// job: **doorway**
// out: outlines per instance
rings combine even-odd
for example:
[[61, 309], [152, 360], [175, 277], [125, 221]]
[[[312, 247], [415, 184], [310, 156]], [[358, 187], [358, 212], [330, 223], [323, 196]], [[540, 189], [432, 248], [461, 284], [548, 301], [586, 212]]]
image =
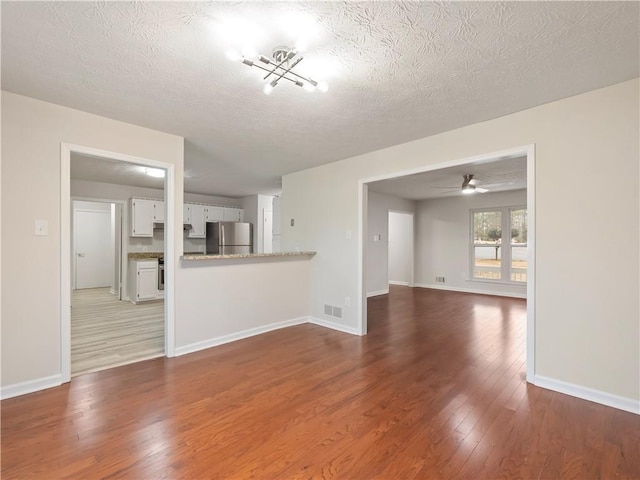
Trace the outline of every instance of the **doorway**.
[[[164, 355], [164, 320], [162, 300], [145, 304], [134, 305], [123, 290], [122, 272], [128, 269], [127, 253], [131, 248], [126, 228], [122, 228], [123, 213], [125, 201], [84, 197], [72, 199], [72, 245], [71, 354], [71, 375], [75, 376], [153, 358]], [[77, 162], [89, 162], [93, 160], [73, 157], [71, 175], [74, 179], [82, 169]], [[120, 185], [113, 190], [132, 188]]]
[[[358, 333], [365, 336], [367, 332], [367, 312], [368, 264], [369, 260], [368, 251], [370, 249], [368, 224], [369, 218], [368, 206], [369, 202], [369, 185], [375, 182], [394, 181], [411, 176], [428, 173], [437, 173], [444, 170], [470, 166], [486, 165], [503, 160], [519, 158], [525, 158], [526, 179], [523, 186], [526, 190], [526, 198], [528, 221], [528, 239], [526, 277], [527, 281], [525, 289], [527, 301], [526, 308], [526, 379], [532, 383], [535, 375], [535, 215], [535, 145], [528, 145], [522, 147], [470, 157], [462, 159], [427, 165], [409, 170], [390, 173], [360, 180], [358, 196], [359, 200], [359, 230], [358, 261], [359, 270], [358, 281], [358, 298], [357, 309]], [[457, 272], [459, 277], [466, 278], [466, 268]], [[448, 183], [442, 185], [443, 193], [451, 188]], [[455, 191], [459, 192], [462, 187], [453, 185]], [[508, 179], [504, 179], [504, 183], [508, 183]], [[441, 277], [435, 281], [443, 281]]]
[[[164, 238], [163, 258], [171, 259], [175, 257], [176, 236], [174, 232], [175, 218], [175, 166], [169, 163], [81, 146], [62, 143], [61, 148], [61, 250], [62, 265], [61, 286], [61, 327], [62, 383], [70, 381], [72, 372], [72, 298], [76, 292], [92, 293], [83, 299], [75, 299], [74, 314], [86, 326], [86, 321], [96, 318], [96, 303], [105, 315], [99, 322], [98, 328], [117, 327], [121, 325], [113, 318], [137, 318], [139, 326], [149, 319], [149, 313], [140, 308], [133, 311], [124, 311], [138, 306], [120, 299], [125, 297], [120, 280], [126, 275], [127, 255], [124, 241], [127, 237], [127, 210], [123, 208], [129, 197], [115, 184], [113, 192], [118, 192], [115, 203], [103, 199], [81, 198], [85, 200], [119, 204], [121, 209], [115, 208], [111, 218], [121, 217], [120, 238], [123, 239], [119, 267], [113, 257], [110, 271], [113, 279], [109, 286], [83, 289], [76, 289], [77, 281], [83, 286], [82, 265], [79, 278], [77, 268], [78, 260], [74, 243], [75, 233], [72, 227], [75, 221], [71, 193], [71, 156], [75, 154], [109, 163], [116, 163], [161, 169], [165, 172], [163, 195], [166, 211]], [[155, 308], [151, 316], [160, 316], [160, 352], [150, 353], [146, 347], [139, 344], [131, 348], [129, 353], [136, 356], [136, 361], [153, 356], [174, 356], [175, 350], [173, 300], [175, 287], [173, 281], [175, 269], [174, 261], [165, 261], [164, 301], [154, 303]], [[128, 363], [130, 359], [122, 358], [112, 361], [111, 366]], [[81, 305], [91, 305], [82, 313]], [[83, 233], [89, 237], [97, 233]]]
[[414, 259], [414, 214], [406, 212], [392, 211], [388, 211], [388, 283], [392, 285], [396, 285], [413, 286]]

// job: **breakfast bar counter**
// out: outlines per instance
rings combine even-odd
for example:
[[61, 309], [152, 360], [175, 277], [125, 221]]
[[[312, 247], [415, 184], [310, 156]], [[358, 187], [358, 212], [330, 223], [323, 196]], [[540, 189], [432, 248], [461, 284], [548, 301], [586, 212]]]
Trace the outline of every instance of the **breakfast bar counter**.
[[309, 251], [291, 251], [289, 252], [259, 253], [243, 254], [185, 254], [180, 258], [184, 262], [212, 261], [225, 260], [239, 260], [243, 261], [260, 260], [274, 260], [295, 257], [307, 257], [314, 256], [317, 252]]

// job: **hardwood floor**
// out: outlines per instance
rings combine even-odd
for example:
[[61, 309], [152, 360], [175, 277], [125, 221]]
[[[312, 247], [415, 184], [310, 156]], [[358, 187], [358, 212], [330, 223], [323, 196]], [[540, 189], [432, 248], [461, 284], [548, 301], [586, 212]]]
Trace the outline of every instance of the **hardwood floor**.
[[73, 376], [127, 364], [164, 355], [164, 303], [160, 300], [135, 305], [127, 301], [120, 301], [109, 292], [109, 288], [93, 288], [73, 291], [72, 300], [71, 329], [71, 371]]
[[638, 478], [640, 470], [640, 417], [635, 415], [528, 385], [524, 382], [525, 304], [522, 300], [394, 286], [390, 295], [369, 300], [369, 336], [358, 337], [308, 324], [287, 328], [178, 358], [160, 358], [74, 378], [70, 384], [2, 402], [2, 478], [101, 478], [282, 479], [303, 478], [344, 479], [408, 479], [467, 478], [471, 479]]

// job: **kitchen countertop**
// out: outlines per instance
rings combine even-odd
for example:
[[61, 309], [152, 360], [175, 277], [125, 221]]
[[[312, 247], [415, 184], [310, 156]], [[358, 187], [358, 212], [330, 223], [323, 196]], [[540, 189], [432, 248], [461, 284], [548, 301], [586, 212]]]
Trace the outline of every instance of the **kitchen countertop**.
[[299, 256], [312, 256], [316, 254], [316, 252], [310, 251], [294, 251], [292, 252], [257, 253], [249, 254], [201, 254], [184, 254], [181, 258], [182, 260], [191, 261], [214, 260], [247, 259], [258, 258], [286, 257]]
[[132, 252], [128, 253], [128, 258], [134, 260], [156, 259], [165, 257], [164, 256], [164, 252]]
[[[130, 252], [127, 257], [132, 260], [142, 260], [149, 259], [164, 258], [164, 252]], [[185, 252], [184, 255], [203, 255], [203, 252]]]

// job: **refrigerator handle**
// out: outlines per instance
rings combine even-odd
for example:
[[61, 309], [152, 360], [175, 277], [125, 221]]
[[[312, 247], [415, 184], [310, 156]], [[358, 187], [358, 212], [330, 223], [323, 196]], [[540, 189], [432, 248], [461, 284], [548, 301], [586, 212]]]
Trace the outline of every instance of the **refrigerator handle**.
[[223, 246], [226, 245], [224, 230], [224, 225], [220, 224], [221, 245]]

